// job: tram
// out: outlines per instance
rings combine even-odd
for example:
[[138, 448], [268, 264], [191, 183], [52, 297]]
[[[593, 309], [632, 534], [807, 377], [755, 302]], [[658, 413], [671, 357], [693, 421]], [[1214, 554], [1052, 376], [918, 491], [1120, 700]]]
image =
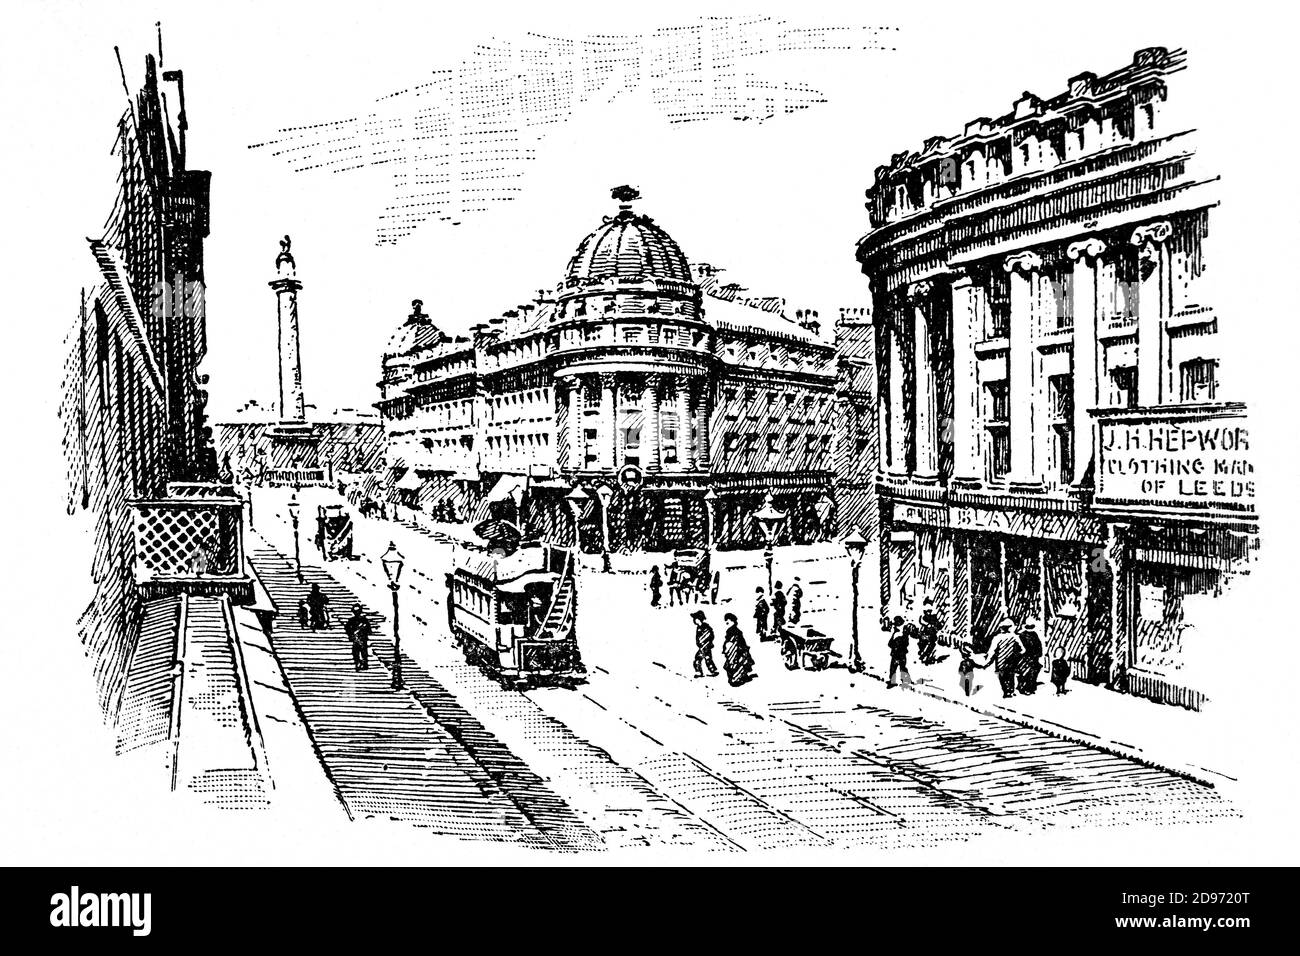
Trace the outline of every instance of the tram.
[[458, 549], [452, 574], [448, 576], [448, 613], [451, 629], [469, 662], [476, 665], [508, 687], [524, 688], [544, 684], [574, 685], [585, 678], [576, 636], [576, 582], [572, 550], [540, 542], [527, 542], [511, 552]]

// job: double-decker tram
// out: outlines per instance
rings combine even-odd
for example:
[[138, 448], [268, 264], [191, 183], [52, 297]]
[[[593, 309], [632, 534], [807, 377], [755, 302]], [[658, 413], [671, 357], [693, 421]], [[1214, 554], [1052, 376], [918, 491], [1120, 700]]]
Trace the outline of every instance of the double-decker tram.
[[576, 636], [576, 586], [572, 550], [540, 542], [528, 542], [511, 551], [495, 548], [487, 552], [458, 548], [453, 572], [449, 577], [449, 623], [468, 660], [498, 679], [504, 686], [521, 688], [543, 684], [576, 684], [585, 676]]

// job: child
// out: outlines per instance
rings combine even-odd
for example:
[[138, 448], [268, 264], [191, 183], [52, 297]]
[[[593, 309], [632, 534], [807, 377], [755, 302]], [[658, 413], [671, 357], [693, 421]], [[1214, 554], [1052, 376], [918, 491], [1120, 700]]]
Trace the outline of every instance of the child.
[[1054, 652], [1050, 675], [1051, 682], [1055, 685], [1057, 696], [1066, 693], [1065, 685], [1070, 676], [1070, 664], [1065, 658], [1065, 652], [1063, 647], [1057, 647]]
[[972, 646], [968, 643], [961, 643], [960, 648], [961, 659], [958, 666], [959, 676], [959, 682], [965, 696], [969, 697], [972, 691], [974, 678], [973, 673], [974, 669], [987, 666], [987, 664], [977, 664], [974, 659]]
[[297, 614], [299, 625], [304, 631], [309, 627], [309, 611], [308, 606], [305, 600], [300, 599], [298, 603]]

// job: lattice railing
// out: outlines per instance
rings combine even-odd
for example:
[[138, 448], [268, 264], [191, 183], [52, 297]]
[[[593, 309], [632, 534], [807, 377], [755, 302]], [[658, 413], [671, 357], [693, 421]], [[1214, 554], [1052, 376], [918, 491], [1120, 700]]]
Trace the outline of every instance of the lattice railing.
[[238, 499], [198, 498], [174, 498], [172, 499], [136, 502], [133, 507], [135, 555], [135, 576], [137, 583], [165, 580], [235, 577], [243, 575], [242, 522], [242, 504]]

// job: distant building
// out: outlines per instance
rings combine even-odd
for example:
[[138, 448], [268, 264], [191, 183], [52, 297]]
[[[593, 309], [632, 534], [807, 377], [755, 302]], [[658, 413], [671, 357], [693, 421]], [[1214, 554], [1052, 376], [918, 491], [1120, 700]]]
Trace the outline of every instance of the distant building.
[[869, 541], [876, 541], [878, 530], [877, 494], [876, 483], [880, 459], [879, 453], [876, 367], [875, 362], [875, 328], [866, 308], [843, 308], [835, 328], [835, 341], [837, 370], [833, 454], [837, 514], [840, 530], [846, 534], [856, 528]]
[[933, 597], [955, 640], [986, 642], [1001, 618], [1040, 621], [1048, 649], [1064, 646], [1076, 676], [1196, 708], [1204, 695], [1184, 677], [1183, 633], [1195, 600], [1219, 594], [1258, 543], [1252, 469], [1244, 408], [1225, 395], [1219, 380], [1219, 321], [1205, 282], [1218, 177], [1195, 164], [1195, 132], [1171, 123], [1164, 109], [1184, 65], [1184, 54], [1153, 47], [1106, 76], [1082, 73], [1050, 100], [1024, 93], [1004, 117], [973, 119], [959, 136], [927, 138], [921, 151], [899, 153], [878, 170], [868, 196], [872, 229], [856, 252], [873, 290], [881, 416], [882, 612], [914, 612], [923, 594]]
[[581, 242], [556, 290], [473, 328], [471, 336], [452, 337], [437, 327], [418, 301], [384, 356], [380, 408], [388, 435], [391, 492], [409, 506], [463, 516], [499, 514], [522, 519], [532, 531], [558, 541], [573, 540], [572, 489], [579, 489], [583, 547], [596, 549], [754, 546], [760, 538], [750, 517], [770, 491], [789, 516], [782, 540], [804, 542], [825, 538], [834, 529], [830, 461], [835, 374], [834, 349], [811, 329], [778, 312], [735, 301], [734, 290], [704, 290], [675, 241], [648, 217], [632, 211], [636, 191], [620, 186], [618, 211]]

